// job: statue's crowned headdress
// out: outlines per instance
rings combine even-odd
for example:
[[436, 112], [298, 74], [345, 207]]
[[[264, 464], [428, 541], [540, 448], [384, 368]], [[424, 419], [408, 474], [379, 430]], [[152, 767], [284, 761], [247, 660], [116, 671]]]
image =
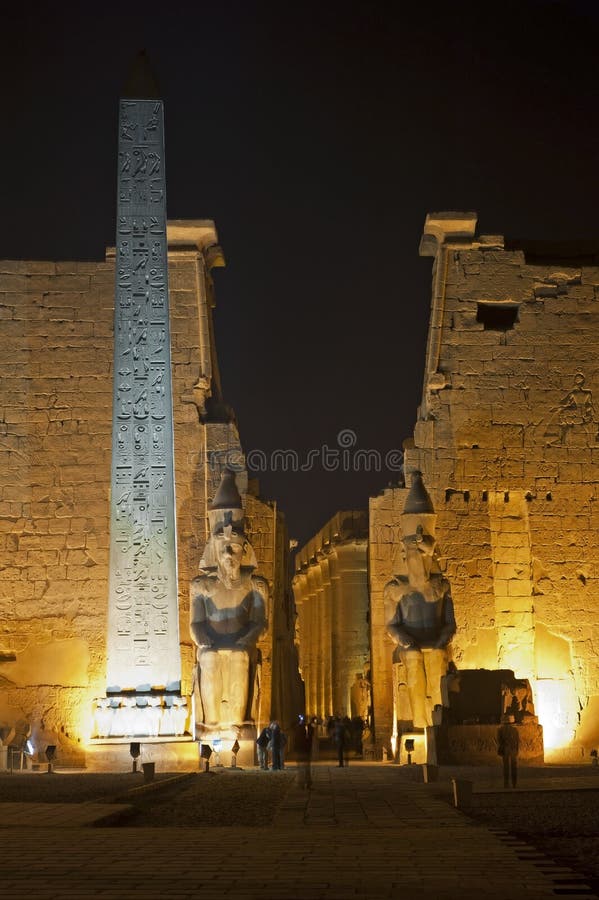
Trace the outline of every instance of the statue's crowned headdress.
[[401, 518], [402, 530], [404, 538], [418, 534], [428, 535], [434, 539], [435, 535], [436, 516], [432, 501], [424, 485], [421, 472], [416, 470], [412, 472], [412, 483], [404, 507]]
[[221, 532], [226, 528], [231, 527], [232, 531], [240, 534], [244, 534], [244, 512], [241, 497], [237, 488], [235, 472], [227, 467], [223, 470], [221, 481], [214, 497], [208, 508], [208, 516], [210, 524], [210, 530], [213, 535]]
[[245, 532], [245, 518], [242, 500], [237, 487], [235, 474], [234, 470], [226, 467], [223, 471], [218, 489], [208, 509], [208, 517], [210, 525], [210, 533], [200, 564], [200, 569], [214, 569], [217, 564], [214, 545], [215, 540], [222, 537], [231, 542], [242, 545], [244, 549], [242, 564], [243, 568], [255, 568], [257, 564], [256, 556]]

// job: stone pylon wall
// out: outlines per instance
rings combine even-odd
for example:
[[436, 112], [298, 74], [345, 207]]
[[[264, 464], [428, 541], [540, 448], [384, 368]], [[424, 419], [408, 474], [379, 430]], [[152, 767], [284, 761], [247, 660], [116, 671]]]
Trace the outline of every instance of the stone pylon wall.
[[509, 246], [499, 236], [474, 237], [475, 216], [434, 214], [427, 219], [421, 252], [434, 257], [433, 294], [423, 396], [412, 441], [407, 441], [406, 469], [420, 468], [438, 514], [437, 533], [443, 568], [452, 585], [458, 629], [453, 645], [454, 660], [463, 668], [508, 666], [531, 680], [548, 750], [567, 750], [578, 759], [599, 740], [599, 550], [597, 501], [599, 497], [599, 261], [592, 248], [582, 249]]
[[[91, 699], [105, 693], [105, 670], [112, 395], [114, 256], [110, 251], [105, 262], [0, 262], [0, 684], [0, 724], [13, 724], [21, 718], [32, 725], [34, 741], [59, 742], [62, 761], [82, 748], [89, 734]], [[202, 424], [200, 417], [213, 375], [209, 307], [213, 304], [210, 268], [222, 262], [212, 221], [169, 223], [169, 272], [171, 319], [182, 693], [190, 693], [195, 652], [189, 633], [189, 581], [195, 576], [207, 535], [206, 501], [212, 496], [221, 471], [212, 461], [240, 444], [234, 424]], [[259, 570], [271, 579], [268, 568], [273, 566], [273, 542], [257, 540]], [[239, 483], [242, 493], [246, 486], [244, 475]]]

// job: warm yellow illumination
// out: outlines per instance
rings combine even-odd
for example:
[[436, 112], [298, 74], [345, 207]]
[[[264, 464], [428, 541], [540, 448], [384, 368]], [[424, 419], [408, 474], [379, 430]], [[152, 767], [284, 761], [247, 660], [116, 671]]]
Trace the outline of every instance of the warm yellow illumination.
[[577, 721], [577, 706], [574, 688], [571, 679], [537, 679], [535, 685], [535, 710], [543, 729], [543, 736], [544, 746], [546, 750], [560, 749], [568, 746], [573, 739]]
[[94, 727], [94, 713], [92, 707], [92, 701], [86, 703], [82, 703], [79, 708], [75, 720], [73, 724], [75, 732], [80, 739], [81, 743], [87, 745], [91, 739]]

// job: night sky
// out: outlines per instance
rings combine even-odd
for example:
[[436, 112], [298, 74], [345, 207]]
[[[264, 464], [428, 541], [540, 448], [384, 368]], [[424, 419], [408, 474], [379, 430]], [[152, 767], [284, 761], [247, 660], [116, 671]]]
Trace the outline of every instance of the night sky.
[[[599, 122], [597, 58], [599, 15], [594, 2], [421, 3], [406, 13], [403, 3], [223, 3], [175, 4], [81, 4], [74, 10], [58, 3], [34, 10], [24, 3], [3, 20], [4, 46], [0, 59], [5, 127], [0, 151], [3, 175], [0, 253], [1, 258], [101, 259], [114, 238], [118, 96], [136, 51], [147, 48], [165, 100], [168, 217], [215, 219], [228, 268], [217, 271], [217, 341], [226, 399], [236, 409], [244, 450], [294, 449], [302, 462], [311, 448], [339, 448], [336, 435], [345, 428], [356, 433], [356, 448], [389, 451], [411, 434], [421, 393], [430, 297], [431, 260], [417, 257], [425, 213], [435, 210], [477, 210], [480, 232], [549, 239], [597, 238]], [[327, 472], [319, 462], [306, 472], [259, 472], [263, 496], [276, 500], [286, 513], [291, 534], [304, 542], [339, 508], [367, 508], [368, 497], [397, 479], [397, 472]]]

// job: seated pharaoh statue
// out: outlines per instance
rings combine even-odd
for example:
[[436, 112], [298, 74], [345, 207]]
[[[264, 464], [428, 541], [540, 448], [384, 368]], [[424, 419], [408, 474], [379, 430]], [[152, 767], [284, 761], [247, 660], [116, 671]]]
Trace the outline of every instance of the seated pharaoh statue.
[[394, 665], [394, 677], [406, 683], [413, 727], [422, 728], [433, 724], [432, 713], [434, 706], [441, 704], [441, 678], [446, 674], [448, 662], [447, 647], [456, 630], [453, 605], [449, 582], [440, 572], [435, 556], [435, 515], [432, 502], [424, 486], [420, 471], [412, 474], [412, 484], [406, 500], [401, 520], [407, 574], [394, 577], [384, 588], [385, 605], [388, 612], [387, 631], [397, 645], [392, 661], [404, 669], [399, 673]]
[[244, 513], [233, 470], [225, 469], [218, 490], [209, 508], [210, 535], [200, 565], [200, 575], [191, 582], [190, 593], [191, 635], [197, 647], [197, 680], [202, 710], [196, 710], [196, 717], [205, 729], [240, 726], [256, 717], [251, 714], [257, 702], [257, 687], [259, 664], [259, 651], [255, 643], [267, 627], [268, 586], [265, 578], [252, 574], [257, 564], [255, 555], [244, 531]]

